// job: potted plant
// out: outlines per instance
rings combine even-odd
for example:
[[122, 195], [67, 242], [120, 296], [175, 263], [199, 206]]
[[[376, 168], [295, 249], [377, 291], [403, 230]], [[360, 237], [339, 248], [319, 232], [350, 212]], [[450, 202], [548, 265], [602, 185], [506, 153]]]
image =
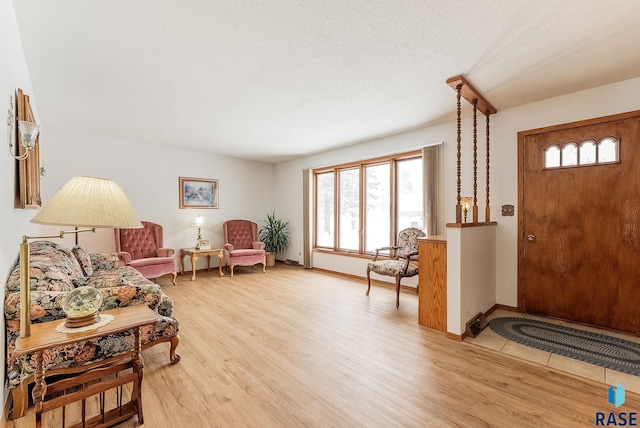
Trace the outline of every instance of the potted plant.
[[271, 214], [267, 214], [267, 218], [264, 222], [265, 224], [259, 229], [259, 240], [265, 244], [266, 256], [266, 262], [267, 266], [275, 266], [275, 254], [283, 252], [287, 249], [291, 241], [291, 236], [288, 221], [284, 222], [284, 221], [275, 217], [275, 211]]

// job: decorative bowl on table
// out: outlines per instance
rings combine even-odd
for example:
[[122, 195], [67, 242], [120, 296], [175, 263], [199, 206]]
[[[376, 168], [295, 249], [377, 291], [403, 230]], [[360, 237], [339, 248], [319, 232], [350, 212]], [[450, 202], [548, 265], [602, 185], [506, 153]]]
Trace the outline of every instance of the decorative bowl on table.
[[90, 325], [100, 321], [99, 309], [102, 304], [103, 299], [101, 294], [96, 288], [88, 286], [83, 286], [75, 289], [66, 296], [62, 304], [63, 309], [67, 316], [65, 327], [72, 328], [80, 327]]

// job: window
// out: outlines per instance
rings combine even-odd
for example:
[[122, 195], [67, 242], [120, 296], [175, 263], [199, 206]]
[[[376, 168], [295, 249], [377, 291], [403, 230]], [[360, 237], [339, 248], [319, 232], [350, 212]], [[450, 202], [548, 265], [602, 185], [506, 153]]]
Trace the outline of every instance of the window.
[[592, 164], [596, 162], [596, 146], [594, 141], [590, 140], [586, 140], [581, 143], [580, 148], [580, 164], [583, 165]]
[[554, 145], [549, 147], [545, 150], [545, 167], [549, 168], [560, 167], [560, 150], [558, 146]]
[[372, 252], [377, 248], [389, 245], [391, 209], [390, 168], [390, 163], [385, 163], [376, 165], [369, 165], [365, 167], [365, 202], [366, 206], [365, 219], [365, 252]]
[[618, 149], [617, 140], [610, 138], [602, 139], [598, 146], [598, 163], [605, 163], [618, 162]]
[[314, 244], [315, 248], [358, 254], [371, 253], [376, 249], [394, 243], [396, 234], [404, 228], [411, 227], [424, 228], [423, 197], [423, 162], [419, 151], [398, 155], [314, 170], [315, 188], [315, 213], [314, 218], [316, 234]]
[[613, 163], [619, 162], [619, 140], [613, 137], [604, 137], [598, 142], [590, 139], [584, 140], [579, 144], [572, 142], [567, 142], [561, 147], [557, 144], [553, 144], [547, 147], [544, 151], [544, 169], [553, 169], [565, 167], [586, 166]]
[[340, 206], [339, 229], [339, 248], [345, 250], [358, 251], [359, 247], [360, 218], [359, 213], [359, 169], [354, 169], [339, 170], [339, 202]]
[[398, 174], [398, 194], [397, 198], [398, 216], [398, 231], [409, 227], [424, 228], [423, 204], [423, 196], [422, 159], [401, 160], [397, 162]]
[[572, 166], [578, 164], [578, 149], [576, 144], [572, 143], [568, 143], [563, 147], [562, 152], [562, 166]]
[[324, 247], [334, 247], [334, 173], [323, 173], [315, 176], [316, 182], [316, 245]]

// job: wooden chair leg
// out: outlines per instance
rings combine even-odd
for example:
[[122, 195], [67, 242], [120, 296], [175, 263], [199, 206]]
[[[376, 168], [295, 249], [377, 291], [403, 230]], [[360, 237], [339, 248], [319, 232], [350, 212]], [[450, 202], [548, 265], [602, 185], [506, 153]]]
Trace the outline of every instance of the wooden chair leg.
[[170, 360], [171, 364], [175, 364], [179, 362], [181, 358], [179, 354], [177, 354], [176, 349], [179, 343], [179, 336], [177, 335], [171, 338], [170, 347]]
[[399, 302], [400, 286], [401, 277], [400, 275], [396, 275], [396, 305], [397, 309], [399, 306]]
[[366, 296], [368, 296], [370, 291], [370, 270], [371, 269], [367, 268], [367, 278], [368, 286], [366, 292]]
[[177, 285], [176, 280], [177, 276], [177, 272], [172, 272], [173, 277], [172, 282], [174, 286]]

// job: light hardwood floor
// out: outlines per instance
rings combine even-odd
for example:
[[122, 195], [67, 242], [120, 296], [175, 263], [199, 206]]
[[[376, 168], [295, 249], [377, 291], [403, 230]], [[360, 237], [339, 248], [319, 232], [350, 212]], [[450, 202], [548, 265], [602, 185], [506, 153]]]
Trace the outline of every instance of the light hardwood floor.
[[[168, 345], [162, 344], [144, 352], [143, 407], [146, 427], [545, 427], [594, 426], [596, 411], [637, 411], [640, 407], [640, 396], [627, 394], [627, 403], [617, 409], [607, 403], [607, 385], [475, 346], [446, 339], [442, 333], [417, 325], [417, 295], [406, 290], [401, 293], [399, 310], [395, 308], [394, 288], [374, 283], [369, 297], [365, 297], [366, 281], [278, 264], [263, 274], [259, 268], [237, 268], [234, 277], [219, 277], [217, 271], [199, 272], [195, 282], [188, 275], [178, 276], [178, 286], [172, 286], [168, 278], [159, 279], [165, 291], [174, 299], [176, 316], [180, 321], [180, 363], [169, 365]], [[7, 427], [28, 428], [35, 426], [32, 407], [27, 415]], [[137, 427], [136, 417], [118, 426]], [[45, 416], [45, 423], [58, 415]]]

